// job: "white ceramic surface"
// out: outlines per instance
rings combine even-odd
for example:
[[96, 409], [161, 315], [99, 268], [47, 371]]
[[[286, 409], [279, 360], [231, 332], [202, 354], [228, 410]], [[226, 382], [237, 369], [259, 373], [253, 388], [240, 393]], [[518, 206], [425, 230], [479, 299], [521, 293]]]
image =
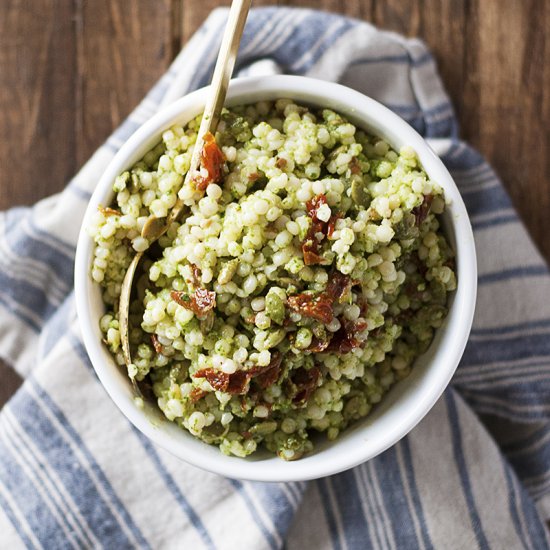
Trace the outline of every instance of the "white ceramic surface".
[[287, 481], [313, 479], [343, 471], [376, 456], [405, 436], [430, 410], [449, 382], [462, 355], [470, 331], [475, 305], [477, 273], [473, 234], [463, 201], [448, 171], [420, 135], [398, 116], [377, 102], [357, 92], [337, 84], [302, 77], [277, 75], [269, 77], [238, 79], [232, 82], [226, 104], [233, 105], [285, 97], [317, 107], [329, 107], [348, 117], [353, 123], [387, 139], [396, 149], [407, 143], [415, 149], [424, 168], [430, 177], [441, 185], [450, 204], [444, 216], [444, 226], [457, 255], [458, 288], [453, 297], [450, 312], [428, 351], [417, 361], [409, 377], [395, 385], [368, 417], [350, 427], [334, 442], [327, 442], [321, 437], [316, 443], [314, 452], [297, 461], [287, 462], [271, 455], [258, 453], [246, 459], [224, 456], [216, 447], [205, 444], [164, 418], [154, 404], [147, 404], [143, 410], [134, 405], [131, 386], [124, 372], [118, 368], [102, 343], [98, 323], [104, 311], [99, 288], [88, 276], [94, 244], [84, 229], [99, 204], [108, 205], [113, 198], [112, 185], [116, 176], [137, 161], [159, 140], [163, 130], [175, 123], [184, 124], [203, 110], [205, 90], [199, 90], [173, 103], [154, 116], [134, 133], [115, 156], [100, 179], [87, 209], [77, 247], [75, 271], [75, 283], [77, 310], [85, 345], [97, 374], [111, 398], [130, 421], [154, 442], [188, 463], [228, 477], [267, 481]]

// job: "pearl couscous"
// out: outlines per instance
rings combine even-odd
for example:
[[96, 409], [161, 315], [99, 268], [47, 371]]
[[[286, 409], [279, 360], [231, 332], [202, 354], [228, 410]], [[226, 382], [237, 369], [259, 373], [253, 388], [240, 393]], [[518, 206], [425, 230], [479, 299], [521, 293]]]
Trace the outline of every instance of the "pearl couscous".
[[[218, 446], [223, 453], [245, 457], [262, 445], [285, 460], [294, 460], [313, 449], [312, 434], [322, 431], [331, 441], [352, 422], [367, 415], [394, 383], [408, 375], [417, 356], [426, 350], [447, 313], [447, 294], [456, 288], [453, 253], [439, 226], [438, 216], [446, 209], [442, 189], [425, 174], [410, 146], [395, 152], [386, 141], [362, 131], [332, 110], [313, 110], [284, 99], [225, 110], [214, 140], [222, 163], [217, 183], [183, 186], [201, 117], [163, 132], [162, 141], [114, 182], [114, 203], [98, 210], [89, 230], [96, 243], [91, 275], [102, 288], [107, 312], [100, 321], [103, 339], [119, 365], [124, 366], [118, 319], [118, 301], [125, 272], [135, 252], [146, 251], [130, 311], [130, 339], [133, 362], [128, 373], [155, 399], [166, 417], [202, 440]], [[149, 216], [166, 217], [179, 196], [187, 206], [186, 213], [151, 248], [140, 232]]]

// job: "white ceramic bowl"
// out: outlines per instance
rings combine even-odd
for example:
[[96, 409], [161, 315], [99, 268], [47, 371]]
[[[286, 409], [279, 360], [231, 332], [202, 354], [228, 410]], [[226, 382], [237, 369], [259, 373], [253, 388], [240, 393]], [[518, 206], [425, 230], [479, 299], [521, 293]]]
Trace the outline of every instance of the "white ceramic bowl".
[[443, 220], [444, 228], [457, 255], [458, 288], [452, 297], [451, 311], [427, 352], [418, 359], [409, 377], [395, 385], [368, 417], [352, 425], [333, 442], [319, 438], [312, 453], [295, 462], [286, 462], [272, 455], [257, 453], [246, 459], [225, 456], [214, 446], [207, 445], [164, 418], [154, 403], [140, 409], [134, 404], [131, 386], [125, 373], [118, 368], [103, 344], [98, 322], [104, 311], [99, 288], [89, 275], [94, 243], [84, 230], [99, 204], [109, 205], [113, 197], [112, 185], [116, 176], [139, 160], [159, 140], [163, 130], [176, 123], [184, 124], [203, 110], [205, 95], [204, 90], [197, 91], [173, 103], [154, 116], [134, 133], [115, 156], [100, 179], [87, 209], [78, 243], [75, 270], [75, 284], [77, 309], [86, 348], [96, 371], [107, 392], [126, 417], [154, 442], [188, 463], [228, 477], [266, 481], [287, 481], [313, 479], [340, 472], [375, 457], [402, 438], [427, 414], [448, 384], [462, 355], [470, 331], [475, 305], [477, 272], [473, 234], [463, 201], [448, 171], [420, 135], [398, 116], [374, 100], [338, 84], [295, 76], [274, 76], [270, 77], [239, 79], [232, 82], [226, 104], [233, 105], [286, 97], [318, 107], [328, 107], [342, 113], [358, 126], [386, 139], [397, 149], [406, 144], [414, 147], [427, 174], [442, 186], [450, 203]]

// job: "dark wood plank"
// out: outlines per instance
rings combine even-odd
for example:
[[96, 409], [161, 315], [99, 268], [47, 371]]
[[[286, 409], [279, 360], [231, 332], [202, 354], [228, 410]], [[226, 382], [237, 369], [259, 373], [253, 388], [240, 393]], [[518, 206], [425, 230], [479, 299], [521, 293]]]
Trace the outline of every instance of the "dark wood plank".
[[411, 0], [405, 3], [398, 0], [376, 0], [374, 8], [374, 23], [378, 26], [382, 28], [395, 31], [409, 36], [413, 35], [415, 36], [419, 33], [421, 21], [421, 0]]
[[438, 0], [423, 0], [420, 22], [419, 36], [428, 44], [435, 56], [442, 79], [456, 109], [459, 119], [463, 116], [463, 104], [462, 100], [464, 75], [464, 53], [466, 48], [465, 35], [467, 24], [464, 0], [449, 0], [442, 2]]
[[49, 0], [26, 1], [18, 0], [3, 0], [0, 4], [0, 144], [0, 210], [16, 204], [30, 204], [42, 197], [62, 189], [68, 179], [75, 171], [74, 123], [76, 115], [74, 95], [74, 78], [76, 62], [72, 3]]
[[219, 1], [217, 0], [202, 0], [199, 2], [183, 0], [181, 30], [182, 28], [181, 37], [182, 45], [189, 40], [193, 33], [197, 30], [207, 17], [210, 12], [214, 9], [222, 6], [227, 7], [231, 4], [230, 0]]
[[22, 380], [16, 372], [1, 360], [0, 361], [0, 410], [21, 384]]
[[173, 56], [172, 0], [95, 0], [91, 2], [78, 1], [76, 14], [78, 54], [76, 90], [77, 105], [76, 137], [77, 145], [77, 164], [82, 164], [110, 133], [139, 102], [154, 83], [166, 70]]
[[546, 257], [550, 260], [550, 239], [548, 231], [548, 213], [550, 209], [550, 125], [550, 69], [547, 62], [550, 57], [550, 2], [537, 0], [522, 2], [491, 0], [471, 0], [468, 15], [468, 29], [465, 73], [467, 84], [462, 107], [464, 116], [463, 135], [489, 159], [502, 178], [530, 232]]
[[301, 7], [305, 7], [339, 13], [349, 16], [367, 20], [371, 20], [373, 16], [374, 0], [302, 0], [298, 1], [294, 0], [279, 0], [278, 4], [283, 5]]

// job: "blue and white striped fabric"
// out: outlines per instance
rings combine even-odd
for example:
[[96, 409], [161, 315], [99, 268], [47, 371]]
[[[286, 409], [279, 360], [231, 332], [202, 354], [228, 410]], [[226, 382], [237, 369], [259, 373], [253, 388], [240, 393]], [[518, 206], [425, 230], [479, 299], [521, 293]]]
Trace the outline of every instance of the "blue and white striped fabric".
[[190, 467], [157, 448], [130, 426], [106, 395], [90, 367], [75, 318], [72, 276], [76, 237], [87, 200], [102, 170], [125, 139], [164, 103], [208, 83], [227, 11], [215, 11], [144, 101], [60, 194], [29, 208], [19, 208], [0, 214], [0, 353], [27, 381], [0, 413], [0, 548], [150, 548], [287, 549], [548, 548], [545, 523], [550, 517], [550, 280], [547, 268], [528, 237], [496, 175], [477, 153], [459, 140], [455, 116], [437, 74], [433, 58], [421, 42], [378, 30], [363, 22], [313, 11], [269, 8], [252, 10], [245, 32], [238, 68], [240, 74], [286, 72], [339, 81], [384, 102], [430, 140], [456, 179], [472, 217], [479, 256], [479, 304], [470, 342], [452, 385], [429, 414], [409, 436], [376, 459], [345, 473], [309, 483], [267, 484], [229, 480]]

